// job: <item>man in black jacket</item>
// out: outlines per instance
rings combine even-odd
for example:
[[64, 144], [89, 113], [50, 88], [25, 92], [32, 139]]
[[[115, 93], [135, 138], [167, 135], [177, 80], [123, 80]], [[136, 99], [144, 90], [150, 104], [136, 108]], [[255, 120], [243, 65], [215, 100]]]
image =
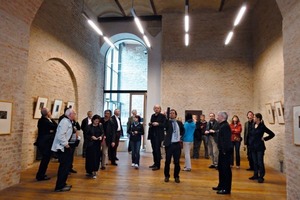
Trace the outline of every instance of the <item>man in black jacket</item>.
[[114, 123], [114, 126], [116, 134], [115, 145], [113, 149], [112, 147], [112, 152], [110, 152], [110, 158], [113, 157], [114, 157], [114, 159], [118, 161], [119, 159], [117, 157], [117, 149], [119, 145], [120, 137], [123, 136], [123, 131], [120, 115], [120, 111], [119, 109], [115, 109], [114, 111], [114, 115], [111, 118]]
[[92, 111], [88, 111], [87, 113], [87, 117], [83, 119], [81, 124], [81, 128], [83, 132], [84, 139], [82, 152], [82, 156], [84, 159], [86, 154], [87, 140], [88, 140], [86, 136], [87, 130], [88, 125], [92, 123], [92, 119], [93, 115]]
[[219, 112], [217, 116], [217, 120], [219, 124], [218, 137], [218, 141], [219, 157], [218, 162], [219, 179], [219, 183], [217, 187], [213, 187], [213, 190], [218, 190], [216, 194], [230, 194], [231, 192], [232, 176], [231, 166], [230, 168], [231, 154], [232, 148], [233, 148], [231, 140], [231, 130], [229, 125], [227, 121], [229, 115], [225, 112]]
[[153, 150], [152, 155], [153, 153], [153, 158], [154, 164], [148, 167], [151, 168], [152, 168], [153, 171], [159, 170], [160, 169], [161, 155], [161, 144], [164, 139], [164, 131], [166, 119], [166, 116], [161, 113], [161, 108], [159, 105], [155, 105], [153, 109], [155, 113], [153, 115], [152, 113], [151, 119], [149, 124], [148, 139], [149, 140], [151, 141], [151, 145]]
[[166, 156], [164, 172], [165, 178], [164, 182], [169, 182], [170, 174], [170, 165], [172, 156], [173, 156], [174, 164], [174, 178], [176, 183], [180, 182], [179, 176], [180, 168], [180, 160], [181, 150], [180, 139], [181, 137], [184, 133], [184, 128], [182, 122], [176, 120], [177, 114], [176, 110], [172, 109], [170, 111], [170, 120], [167, 121], [166, 126], [166, 135], [164, 141]]
[[41, 111], [42, 116], [41, 117], [38, 121], [38, 126], [37, 124], [38, 130], [38, 135], [36, 143], [37, 147], [41, 153], [42, 155], [42, 159], [40, 163], [38, 171], [36, 175], [36, 179], [39, 181], [47, 180], [51, 179], [46, 175], [47, 168], [52, 154], [51, 147], [53, 142], [57, 127], [57, 123], [52, 119], [51, 118], [51, 113], [47, 108], [43, 108]]

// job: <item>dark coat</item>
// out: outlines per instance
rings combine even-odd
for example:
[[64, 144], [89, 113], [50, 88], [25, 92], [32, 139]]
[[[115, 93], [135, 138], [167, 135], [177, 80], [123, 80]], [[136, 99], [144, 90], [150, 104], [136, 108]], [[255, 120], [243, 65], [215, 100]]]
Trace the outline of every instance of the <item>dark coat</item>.
[[112, 142], [116, 142], [116, 130], [114, 126], [114, 122], [110, 119], [106, 121], [105, 122], [104, 117], [101, 121], [102, 125], [103, 125], [104, 135], [106, 137], [105, 141], [106, 141], [107, 146], [110, 146]]
[[[166, 147], [170, 145], [171, 145], [171, 143], [173, 131], [172, 121], [171, 120], [167, 120], [166, 127], [166, 135], [164, 140], [164, 144]], [[183, 135], [185, 130], [182, 122], [177, 120], [175, 121], [177, 122], [179, 127], [181, 137]]]
[[53, 120], [51, 118], [51, 122], [48, 118], [44, 117], [41, 117], [38, 121], [38, 126], [37, 124], [38, 130], [38, 136], [35, 144], [37, 145], [42, 154], [51, 154], [51, 149], [52, 145], [55, 135], [57, 127], [57, 123]]
[[218, 140], [218, 148], [220, 152], [221, 153], [226, 154], [231, 152], [232, 151], [233, 145], [231, 139], [231, 129], [228, 122], [226, 121], [222, 121], [224, 122], [219, 123]]
[[215, 120], [213, 120], [211, 124], [210, 122], [212, 121], [208, 121], [207, 123], [206, 130], [210, 130], [211, 129], [217, 132], [214, 133], [209, 133], [209, 135], [213, 136], [214, 139], [217, 144], [218, 142], [218, 137], [219, 123]]
[[[261, 122], [256, 129], [255, 126], [249, 134], [249, 136], [248, 147], [253, 151], [263, 151], [266, 149], [264, 141], [267, 141], [273, 138], [275, 135], [272, 131], [265, 126], [264, 123]], [[265, 137], [264, 137], [264, 133], [266, 133], [269, 135]], [[263, 137], [263, 141], [262, 139]]]
[[[118, 125], [116, 117], [118, 116], [113, 115], [111, 118], [114, 124], [115, 130], [117, 133]], [[120, 135], [123, 136], [123, 130], [121, 120], [119, 116], [120, 126], [121, 130], [120, 131]]]
[[158, 137], [161, 140], [159, 141], [163, 141], [164, 139], [164, 132], [166, 121], [166, 116], [160, 113], [158, 115], [152, 114], [151, 118], [150, 123], [157, 122], [160, 124], [157, 126], [155, 126], [149, 125], [148, 136], [148, 140], [151, 140]]
[[83, 119], [81, 124], [81, 128], [83, 132], [84, 135], [86, 135], [88, 124], [88, 117], [87, 117]]
[[[128, 132], [127, 132], [130, 136], [130, 141], [137, 142], [137, 141], [141, 141], [141, 136], [144, 135], [144, 129], [143, 125], [139, 123], [136, 126], [133, 122], [129, 127]], [[136, 134], [133, 132], [137, 131], [138, 133]]]
[[99, 136], [103, 137], [104, 136], [104, 132], [102, 124], [98, 126], [93, 126], [93, 124], [89, 124], [91, 125], [88, 125], [86, 134], [87, 142], [87, 147], [88, 147], [96, 145], [97, 142], [100, 147], [101, 141], [99, 140], [92, 140], [92, 136], [99, 137]]

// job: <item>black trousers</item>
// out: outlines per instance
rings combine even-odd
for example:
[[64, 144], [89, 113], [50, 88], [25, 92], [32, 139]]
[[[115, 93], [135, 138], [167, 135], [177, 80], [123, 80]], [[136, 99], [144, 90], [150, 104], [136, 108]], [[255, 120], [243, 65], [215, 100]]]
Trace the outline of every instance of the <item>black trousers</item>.
[[231, 161], [231, 154], [230, 152], [226, 152], [225, 156], [224, 153], [221, 151], [219, 151], [218, 169], [219, 173], [219, 182], [218, 187], [229, 192], [231, 192], [232, 178], [232, 173], [230, 165]]
[[174, 164], [174, 178], [179, 178], [180, 166], [180, 160], [181, 150], [181, 146], [179, 142], [175, 143], [173, 143], [167, 147], [165, 147], [166, 155], [165, 164], [164, 173], [165, 177], [170, 177], [170, 167], [171, 159], [173, 156]]
[[45, 177], [49, 162], [50, 162], [52, 151], [51, 153], [51, 149], [43, 149], [39, 148], [39, 149], [42, 154], [42, 159], [41, 159], [38, 171], [36, 175], [36, 179], [43, 179]]
[[152, 138], [151, 139], [151, 144], [153, 151], [152, 150], [154, 164], [156, 167], [160, 168], [161, 156], [161, 139], [158, 137], [154, 137]]
[[87, 173], [91, 174], [93, 172], [97, 172], [99, 170], [100, 164], [101, 153], [100, 148], [100, 142], [93, 142], [95, 143], [91, 146], [87, 147], [86, 152], [86, 159], [85, 168]]
[[63, 152], [59, 150], [58, 150], [57, 154], [58, 160], [60, 164], [59, 165], [57, 176], [57, 179], [55, 189], [61, 189], [67, 185], [66, 181], [67, 181], [68, 176], [70, 167], [72, 163], [71, 162], [72, 156], [72, 152], [71, 148], [65, 148]]
[[254, 169], [254, 163], [251, 150], [247, 147], [247, 156], [249, 163], [249, 165], [250, 169]]

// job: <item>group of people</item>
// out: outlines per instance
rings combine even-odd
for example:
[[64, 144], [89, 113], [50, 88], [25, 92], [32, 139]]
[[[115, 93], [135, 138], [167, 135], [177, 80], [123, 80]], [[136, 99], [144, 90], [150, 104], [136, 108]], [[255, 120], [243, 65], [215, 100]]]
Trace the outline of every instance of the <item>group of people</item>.
[[[201, 115], [199, 120], [194, 120], [191, 113], [186, 114], [184, 123], [178, 119], [176, 109], [171, 109], [164, 113], [161, 112], [161, 106], [155, 105], [153, 109], [154, 110], [149, 123], [148, 138], [151, 142], [153, 159], [153, 165], [149, 166], [154, 172], [160, 169], [162, 156], [161, 151], [162, 145], [165, 149], [165, 163], [164, 170], [165, 182], [169, 182], [170, 178], [170, 165], [173, 157], [174, 169], [174, 178], [176, 183], [180, 183], [179, 173], [181, 169], [180, 164], [180, 159], [182, 148], [185, 156], [185, 165], [183, 170], [188, 172], [192, 171], [191, 158], [199, 159], [199, 149], [203, 140], [205, 148], [204, 158], [211, 158], [211, 164], [208, 168], [216, 168], [219, 172], [219, 183], [217, 187], [213, 187], [212, 190], [217, 190], [217, 194], [231, 194], [231, 188], [232, 176], [231, 169], [234, 165], [234, 151], [235, 153], [236, 167], [240, 169], [240, 146], [243, 139], [247, 150], [247, 155], [250, 167], [248, 170], [254, 170], [254, 174], [249, 179], [256, 180], [260, 183], [264, 182], [265, 169], [263, 160], [265, 148], [264, 142], [272, 138], [276, 135], [264, 125], [261, 113], [247, 112], [248, 121], [244, 125], [244, 138], [241, 138], [242, 126], [237, 115], [233, 115], [230, 125], [228, 122], [228, 116], [226, 112], [219, 112], [216, 117], [214, 113], [210, 113], [208, 122], [205, 121], [205, 115]], [[69, 173], [76, 173], [72, 166], [74, 154], [74, 151], [80, 140], [78, 130], [82, 129], [84, 137], [83, 150], [82, 155], [86, 159], [85, 168], [87, 177], [96, 178], [99, 169], [105, 170], [109, 159], [112, 165], [117, 166], [117, 150], [120, 138], [123, 134], [123, 130], [120, 117], [120, 110], [116, 109], [113, 116], [111, 110], [105, 110], [103, 119], [98, 114], [94, 115], [89, 110], [86, 118], [82, 120], [81, 128], [76, 119], [76, 113], [72, 108], [66, 109], [64, 114], [59, 120], [58, 125], [51, 117], [51, 113], [46, 107], [41, 110], [42, 117], [38, 120], [38, 136], [36, 144], [42, 155], [42, 159], [36, 177], [37, 181], [48, 180], [51, 178], [46, 175], [47, 168], [53, 151], [59, 160], [59, 165], [55, 190], [58, 192], [70, 190], [72, 186], [66, 183]], [[127, 133], [129, 137], [129, 146], [128, 151], [132, 151], [132, 167], [139, 170], [140, 160], [140, 152], [142, 137], [144, 134], [144, 128], [141, 122], [141, 117], [136, 114], [136, 110], [132, 110], [132, 116], [128, 118], [127, 129]], [[191, 157], [190, 152], [193, 147], [193, 154]], [[264, 137], [264, 132], [269, 135]]]
[[[35, 144], [38, 148], [42, 155], [42, 159], [36, 176], [37, 181], [42, 181], [51, 179], [46, 174], [46, 173], [51, 156], [54, 152], [60, 164], [59, 165], [56, 184], [55, 191], [59, 192], [71, 190], [72, 186], [66, 183], [69, 173], [78, 173], [73, 168], [73, 161], [75, 149], [78, 145], [80, 140], [79, 131], [82, 128], [84, 137], [83, 152], [83, 157], [85, 157], [86, 161], [85, 165], [86, 175], [93, 178], [96, 178], [100, 167], [104, 171], [109, 159], [112, 165], [117, 166], [117, 150], [120, 138], [123, 133], [120, 116], [120, 110], [116, 109], [113, 116], [111, 110], [105, 110], [103, 119], [98, 115], [93, 115], [91, 111], [88, 111], [87, 116], [82, 122], [81, 128], [76, 119], [76, 112], [71, 108], [67, 108], [64, 113], [59, 119], [57, 124], [51, 117], [51, 112], [46, 108], [42, 108], [41, 113], [42, 115], [38, 122], [38, 136]], [[132, 131], [133, 137], [138, 135], [135, 128], [136, 124], [133, 123]], [[138, 167], [139, 162], [139, 158], [135, 161]]]
[[[192, 158], [199, 159], [199, 151], [202, 140], [205, 146], [205, 158], [211, 157], [211, 164], [208, 168], [216, 168], [219, 172], [219, 183], [217, 187], [213, 187], [212, 190], [217, 190], [217, 194], [231, 194], [232, 173], [231, 169], [234, 165], [234, 160], [236, 160], [236, 168], [240, 169], [240, 148], [243, 137], [241, 136], [242, 130], [242, 126], [238, 116], [236, 115], [233, 116], [230, 123], [228, 123], [228, 114], [225, 112], [219, 112], [216, 117], [214, 113], [210, 113], [208, 122], [205, 121], [205, 115], [200, 115], [200, 121], [194, 121], [191, 113], [186, 114], [184, 123], [178, 120], [176, 110], [172, 109], [166, 114], [161, 112], [161, 108], [158, 104], [153, 107], [154, 113], [151, 117], [149, 125], [148, 138], [151, 142], [153, 152], [153, 165], [149, 166], [153, 171], [160, 170], [160, 162], [162, 158], [160, 146], [164, 145], [166, 154], [164, 172], [165, 178], [165, 182], [169, 182], [170, 176], [170, 165], [172, 156], [174, 163], [174, 178], [176, 183], [180, 182], [179, 176], [180, 170], [180, 161], [181, 149], [182, 147], [185, 155], [185, 165], [182, 171], [191, 171], [190, 151], [193, 145], [193, 154]], [[250, 167], [248, 170], [253, 170], [254, 174], [248, 179], [253, 180], [257, 180], [258, 183], [263, 183], [265, 174], [264, 159], [264, 152], [266, 149], [264, 142], [273, 138], [275, 134], [265, 126], [260, 113], [254, 114], [251, 110], [247, 114], [248, 120], [245, 124], [244, 135], [244, 143], [247, 148], [247, 155]], [[265, 132], [268, 136], [264, 136]]]

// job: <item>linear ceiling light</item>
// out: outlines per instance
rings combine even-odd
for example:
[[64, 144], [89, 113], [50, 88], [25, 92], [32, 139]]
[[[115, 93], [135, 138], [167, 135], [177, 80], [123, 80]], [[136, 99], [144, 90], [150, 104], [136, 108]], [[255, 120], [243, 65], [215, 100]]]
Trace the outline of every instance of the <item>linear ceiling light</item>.
[[100, 28], [94, 23], [84, 11], [82, 11], [82, 14], [86, 19], [88, 23], [99, 35], [103, 37], [106, 42], [113, 48], [117, 50], [119, 49], [105, 36], [104, 35]]
[[234, 26], [237, 26], [241, 20], [246, 10], [246, 5], [243, 5], [240, 9], [238, 14], [234, 22]]
[[138, 28], [142, 35], [143, 33], [144, 35], [144, 30], [139, 19], [136, 14], [134, 9], [132, 7], [131, 9], [131, 13], [134, 18], [134, 20]]
[[149, 49], [150, 47], [151, 49], [151, 45], [146, 35], [143, 35], [143, 38], [145, 42]]
[[185, 20], [185, 32], [188, 32], [189, 30], [189, 17], [186, 13], [185, 18], [184, 22]]
[[189, 34], [187, 33], [185, 33], [185, 46], [188, 46], [189, 44]]
[[228, 45], [229, 44], [231, 40], [233, 35], [233, 31], [230, 31], [227, 36], [225, 41], [225, 45]]

